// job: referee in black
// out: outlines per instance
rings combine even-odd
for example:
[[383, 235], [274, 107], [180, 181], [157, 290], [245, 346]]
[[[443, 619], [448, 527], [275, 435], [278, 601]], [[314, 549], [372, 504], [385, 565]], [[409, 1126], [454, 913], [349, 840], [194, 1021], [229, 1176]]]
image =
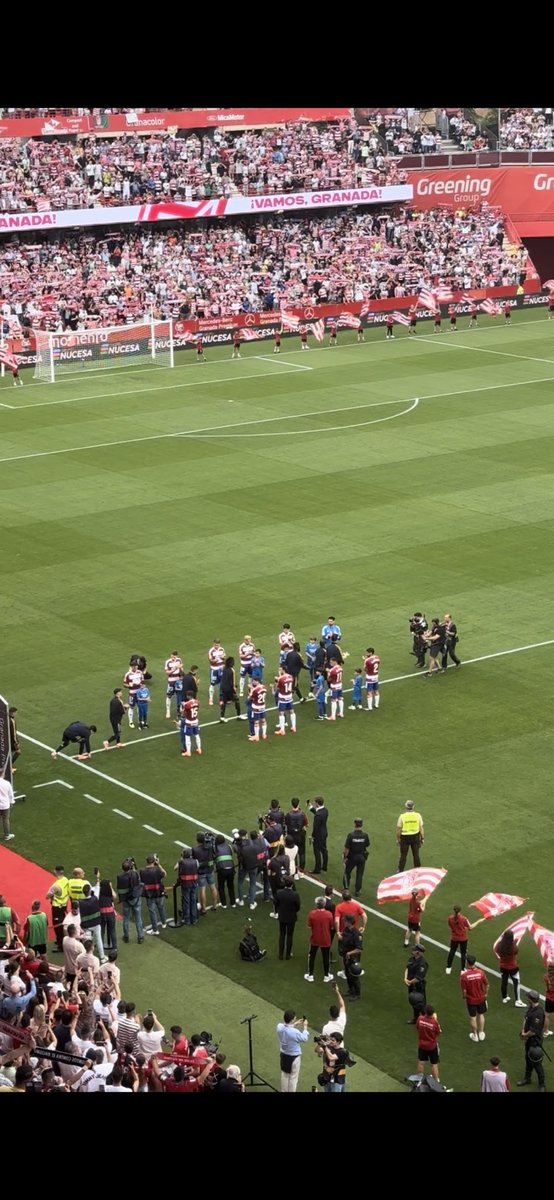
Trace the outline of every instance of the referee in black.
[[121, 739], [121, 725], [125, 712], [128, 707], [122, 700], [122, 689], [116, 688], [110, 701], [109, 712], [109, 719], [113, 733], [109, 739], [104, 740], [103, 745], [104, 749], [108, 749], [111, 743], [115, 743], [118, 748], [124, 745]]

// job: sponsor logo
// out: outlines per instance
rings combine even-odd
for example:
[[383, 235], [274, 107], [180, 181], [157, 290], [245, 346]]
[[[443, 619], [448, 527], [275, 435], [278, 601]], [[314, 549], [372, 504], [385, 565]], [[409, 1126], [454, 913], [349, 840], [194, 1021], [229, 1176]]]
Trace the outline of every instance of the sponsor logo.
[[92, 349], [82, 349], [66, 350], [54, 349], [54, 358], [58, 361], [79, 360], [92, 358]]
[[211, 123], [233, 122], [237, 121], [244, 122], [246, 118], [246, 113], [218, 113], [216, 114], [209, 114], [207, 119]]
[[541, 172], [534, 176], [533, 186], [534, 190], [541, 191], [548, 191], [554, 189], [554, 176]]
[[56, 214], [49, 212], [44, 213], [20, 214], [5, 216], [0, 216], [0, 230], [14, 229], [51, 226], [56, 224]]
[[245, 318], [245, 325], [247, 326], [256, 324], [256, 315], [253, 313], [248, 313]]
[[533, 295], [525, 295], [523, 298], [523, 305], [527, 306], [546, 305], [549, 303], [549, 295], [543, 295], [535, 294]]
[[314, 317], [314, 313], [313, 308], [309, 307], [307, 307], [304, 311], [304, 315], [305, 319], [311, 319]]
[[140, 352], [140, 347], [139, 343], [121, 343], [119, 344], [110, 344], [101, 346], [101, 355], [105, 355], [112, 356], [122, 354], [135, 354]]
[[460, 197], [482, 196], [488, 197], [491, 191], [492, 181], [490, 177], [473, 177], [468, 174], [464, 179], [430, 179], [424, 176], [418, 180], [416, 190], [418, 195], [425, 196], [454, 195]]

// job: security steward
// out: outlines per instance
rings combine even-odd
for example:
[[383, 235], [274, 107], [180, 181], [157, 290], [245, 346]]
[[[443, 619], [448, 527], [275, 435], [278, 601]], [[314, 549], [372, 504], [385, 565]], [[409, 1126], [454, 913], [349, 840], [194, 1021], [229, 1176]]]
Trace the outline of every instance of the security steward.
[[360, 980], [362, 973], [360, 961], [363, 947], [362, 932], [356, 928], [355, 917], [351, 914], [347, 914], [344, 919], [344, 926], [341, 934], [340, 951], [343, 958], [345, 976], [348, 988], [347, 995], [351, 1001], [361, 999], [361, 991]]
[[90, 883], [86, 880], [84, 870], [77, 866], [73, 871], [72, 875], [68, 881], [68, 892], [70, 903], [79, 903], [84, 897], [84, 890], [87, 885], [90, 889]]
[[428, 970], [428, 964], [424, 956], [425, 947], [420, 946], [414, 946], [412, 954], [406, 966], [404, 977], [404, 983], [408, 991], [408, 1000], [413, 1010], [413, 1015], [408, 1024], [415, 1024], [418, 1016], [425, 1012], [426, 1000], [426, 978]]
[[346, 837], [343, 853], [344, 866], [343, 879], [343, 888], [350, 889], [350, 879], [354, 869], [356, 870], [355, 891], [355, 897], [360, 895], [365, 867], [368, 856], [370, 841], [368, 834], [362, 830], [363, 821], [361, 818], [355, 818], [354, 823], [354, 828]]
[[420, 848], [424, 840], [424, 826], [421, 814], [414, 810], [414, 801], [408, 800], [405, 804], [405, 812], [399, 815], [396, 830], [397, 843], [400, 851], [398, 867], [398, 872], [404, 871], [409, 848], [412, 850], [414, 868], [420, 868]]
[[69, 881], [65, 873], [64, 866], [55, 866], [56, 879], [46, 893], [46, 898], [50, 900], [51, 904], [52, 923], [56, 942], [56, 950], [62, 953], [64, 932], [63, 921], [67, 911], [67, 904], [69, 892]]
[[531, 1083], [533, 1070], [537, 1073], [538, 1091], [546, 1092], [544, 1069], [542, 1063], [544, 1055], [543, 1042], [545, 1018], [545, 1011], [540, 1002], [540, 997], [538, 991], [530, 990], [528, 995], [529, 1006], [524, 1019], [520, 1037], [525, 1043], [525, 1077], [516, 1083], [519, 1088]]

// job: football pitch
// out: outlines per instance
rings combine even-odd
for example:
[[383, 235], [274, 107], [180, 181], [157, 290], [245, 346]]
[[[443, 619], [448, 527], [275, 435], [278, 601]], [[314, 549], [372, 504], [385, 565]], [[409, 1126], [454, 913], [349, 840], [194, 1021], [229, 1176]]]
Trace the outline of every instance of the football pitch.
[[[511, 327], [481, 316], [478, 330], [436, 334], [422, 321], [416, 339], [397, 329], [393, 347], [383, 329], [367, 331], [362, 345], [350, 331], [339, 332], [339, 345], [300, 352], [299, 339], [284, 340], [280, 357], [269, 343], [249, 343], [232, 362], [230, 347], [206, 350], [207, 363], [198, 365], [193, 351], [176, 356], [176, 368], [128, 368], [74, 375], [52, 384], [0, 385], [0, 456], [3, 641], [1, 690], [16, 707], [24, 745], [15, 781], [28, 800], [14, 808], [12, 849], [48, 868], [59, 862], [116, 876], [123, 857], [157, 852], [171, 882], [179, 851], [201, 829], [253, 828], [271, 801], [323, 794], [330, 811], [328, 882], [341, 887], [341, 846], [357, 815], [372, 839], [361, 899], [370, 911], [365, 940], [361, 1002], [349, 1012], [346, 1043], [358, 1065], [347, 1074], [351, 1091], [401, 1091], [418, 1058], [403, 976], [407, 954], [402, 945], [406, 905], [376, 906], [376, 884], [397, 870], [396, 820], [409, 797], [426, 820], [422, 863], [449, 871], [427, 905], [422, 928], [429, 966], [427, 993], [441, 1020], [441, 1080], [457, 1091], [476, 1091], [489, 1057], [497, 1053], [513, 1081], [522, 1075], [521, 1012], [501, 1003], [492, 944], [505, 926], [528, 909], [549, 929], [554, 923], [550, 876], [554, 839], [551, 811], [554, 546], [554, 327], [541, 312], [514, 311]], [[222, 1041], [227, 1060], [248, 1067], [243, 1017], [255, 1012], [255, 1069], [278, 1086], [277, 1020], [289, 1005], [320, 1029], [332, 999], [317, 962], [315, 984], [307, 984], [305, 915], [322, 886], [301, 880], [302, 909], [291, 962], [277, 961], [277, 926], [264, 903], [252, 914], [255, 932], [269, 954], [261, 964], [243, 964], [236, 949], [249, 908], [212, 912], [193, 929], [178, 929], [119, 948], [125, 996], [190, 1032], [205, 1027]], [[342, 723], [316, 722], [313, 702], [297, 707], [298, 734], [268, 741], [250, 745], [245, 721], [220, 726], [208, 700], [207, 650], [215, 636], [236, 659], [245, 632], [265, 651], [267, 683], [275, 674], [278, 632], [287, 620], [303, 648], [332, 613], [342, 626], [346, 686], [369, 644], [381, 655], [382, 701], [378, 712], [346, 712]], [[480, 914], [468, 904], [490, 890], [528, 897], [526, 906], [477, 927], [469, 944], [491, 978], [486, 1043], [474, 1046], [455, 970], [446, 978], [447, 916], [458, 902], [472, 921]], [[133, 653], [145, 654], [153, 675], [149, 730], [125, 732], [125, 749], [96, 752], [87, 764], [48, 756], [65, 726], [76, 718], [98, 725], [95, 750], [109, 734], [108, 703]], [[173, 723], [165, 720], [163, 662], [176, 647], [187, 666], [199, 663], [204, 756], [183, 761]], [[430, 617], [450, 612], [459, 627], [462, 667], [430, 680], [415, 672], [407, 619], [418, 608]], [[526, 934], [519, 957], [523, 985], [544, 991], [540, 953]], [[320, 1063], [306, 1047], [299, 1087], [310, 1091]]]

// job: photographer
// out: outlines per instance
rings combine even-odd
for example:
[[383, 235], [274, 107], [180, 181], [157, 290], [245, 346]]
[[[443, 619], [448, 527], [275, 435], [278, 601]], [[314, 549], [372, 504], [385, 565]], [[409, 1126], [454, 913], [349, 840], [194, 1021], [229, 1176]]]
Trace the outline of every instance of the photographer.
[[189, 847], [183, 847], [180, 858], [174, 869], [178, 872], [178, 878], [181, 888], [181, 904], [182, 920], [184, 925], [195, 925], [198, 920], [198, 912], [197, 901], [199, 874], [199, 863]]
[[217, 835], [215, 839], [215, 862], [217, 877], [217, 885], [219, 896], [219, 906], [225, 909], [227, 908], [226, 897], [226, 887], [228, 892], [228, 902], [231, 907], [236, 908], [234, 880], [235, 876], [235, 865], [231, 849], [223, 835]]
[[277, 1024], [276, 1029], [279, 1043], [281, 1076], [281, 1092], [296, 1092], [298, 1084], [301, 1063], [302, 1043], [308, 1042], [308, 1021], [306, 1017], [296, 1020], [295, 1010], [289, 1009], [284, 1012], [283, 1021]]
[[123, 941], [129, 943], [129, 924], [131, 916], [135, 924], [138, 944], [142, 944], [144, 940], [141, 907], [142, 886], [134, 858], [128, 858], [122, 861], [122, 871], [117, 876], [116, 885], [119, 901], [122, 905], [123, 915]]
[[160, 863], [157, 855], [151, 854], [146, 857], [146, 867], [140, 870], [140, 879], [144, 887], [144, 893], [152, 927], [146, 932], [155, 936], [159, 936], [156, 916], [156, 912], [162, 929], [167, 927], [167, 919], [165, 905], [165, 888], [164, 881], [167, 873]]
[[425, 666], [425, 656], [427, 649], [427, 644], [424, 638], [424, 635], [428, 628], [428, 624], [426, 620], [425, 615], [420, 612], [415, 612], [413, 616], [409, 619], [409, 628], [412, 635], [412, 649], [411, 654], [416, 657], [417, 661], [416, 666], [421, 668]]
[[197, 834], [197, 843], [192, 852], [198, 863], [198, 886], [200, 907], [199, 912], [201, 916], [206, 914], [206, 887], [210, 888], [212, 902], [211, 907], [215, 912], [218, 904], [218, 894], [215, 882], [215, 845], [214, 836], [210, 831]]
[[344, 1092], [346, 1088], [346, 1067], [354, 1064], [343, 1044], [343, 1037], [340, 1032], [336, 1032], [327, 1037], [321, 1036], [315, 1038], [316, 1044], [316, 1053], [323, 1057], [323, 1069], [318, 1077], [318, 1081], [325, 1092]]

